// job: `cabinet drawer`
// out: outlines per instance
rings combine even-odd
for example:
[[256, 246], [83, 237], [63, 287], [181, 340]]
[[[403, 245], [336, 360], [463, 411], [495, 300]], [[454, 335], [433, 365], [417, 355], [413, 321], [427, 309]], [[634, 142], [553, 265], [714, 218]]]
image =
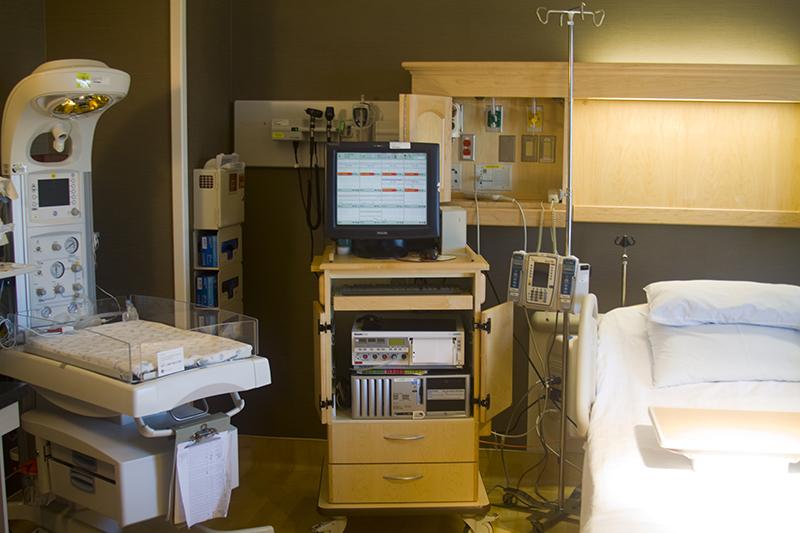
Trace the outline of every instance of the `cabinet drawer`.
[[410, 463], [405, 464], [329, 465], [329, 494], [331, 503], [404, 503], [427, 502], [467, 502], [476, 500], [477, 463]]
[[473, 417], [453, 419], [397, 420], [372, 421], [354, 420], [335, 421], [329, 425], [329, 460], [330, 464], [402, 463], [477, 462], [477, 436]]

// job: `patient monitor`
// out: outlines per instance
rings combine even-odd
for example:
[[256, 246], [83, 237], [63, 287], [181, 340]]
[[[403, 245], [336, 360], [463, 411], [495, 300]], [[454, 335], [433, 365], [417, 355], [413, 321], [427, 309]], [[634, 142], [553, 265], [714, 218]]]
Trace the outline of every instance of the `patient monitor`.
[[127, 95], [130, 81], [129, 74], [92, 60], [59, 60], [43, 64], [14, 88], [6, 101], [2, 125], [2, 174], [12, 180], [19, 197], [12, 202], [14, 222], [14, 255], [17, 262], [34, 264], [39, 267], [34, 273], [17, 280], [17, 307], [43, 319], [68, 320], [91, 311], [87, 308], [95, 293], [94, 266], [94, 242], [91, 188], [91, 153], [94, 130], [100, 115]]

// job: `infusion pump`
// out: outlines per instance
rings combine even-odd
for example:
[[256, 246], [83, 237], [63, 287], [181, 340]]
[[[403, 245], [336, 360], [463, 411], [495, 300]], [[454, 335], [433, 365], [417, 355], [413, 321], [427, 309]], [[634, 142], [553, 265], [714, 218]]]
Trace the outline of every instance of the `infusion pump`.
[[517, 251], [512, 255], [508, 287], [508, 300], [526, 308], [541, 311], [573, 311], [577, 285], [588, 286], [587, 280], [579, 280], [583, 275], [588, 276], [588, 268], [583, 268], [576, 257], [545, 253], [532, 253]]

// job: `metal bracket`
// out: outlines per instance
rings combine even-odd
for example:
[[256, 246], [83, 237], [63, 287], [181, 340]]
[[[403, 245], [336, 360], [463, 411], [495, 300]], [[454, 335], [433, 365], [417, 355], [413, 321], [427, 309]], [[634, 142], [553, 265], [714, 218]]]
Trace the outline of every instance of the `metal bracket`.
[[473, 325], [474, 329], [486, 331], [487, 333], [491, 333], [491, 318], [488, 318], [486, 322], [484, 323], [474, 323]]
[[491, 401], [490, 394], [487, 394], [485, 398], [482, 399], [478, 398], [474, 398], [473, 401], [475, 405], [478, 405], [482, 407], [489, 408], [491, 404]]

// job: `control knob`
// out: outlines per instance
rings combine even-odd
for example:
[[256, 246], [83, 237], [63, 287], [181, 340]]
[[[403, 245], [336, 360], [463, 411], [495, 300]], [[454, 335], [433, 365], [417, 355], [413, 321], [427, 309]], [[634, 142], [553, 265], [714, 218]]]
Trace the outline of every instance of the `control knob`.
[[51, 246], [52, 250], [55, 251], [60, 251], [62, 247], [60, 243], [54, 242], [53, 242]]
[[77, 216], [80, 214], [80, 210], [77, 208], [72, 208], [70, 212], [72, 216]]
[[65, 291], [64, 287], [61, 285], [56, 285], [54, 288], [54, 292], [57, 294], [63, 294]]
[[82, 284], [78, 283], [75, 283], [72, 285], [73, 291], [77, 292], [81, 291], [83, 287]]
[[45, 295], [46, 294], [46, 290], [45, 289], [40, 287], [36, 289], [36, 295], [41, 297]]
[[72, 272], [76, 272], [75, 273], [79, 272], [83, 270], [82, 265], [79, 263], [73, 263], [71, 267]]

